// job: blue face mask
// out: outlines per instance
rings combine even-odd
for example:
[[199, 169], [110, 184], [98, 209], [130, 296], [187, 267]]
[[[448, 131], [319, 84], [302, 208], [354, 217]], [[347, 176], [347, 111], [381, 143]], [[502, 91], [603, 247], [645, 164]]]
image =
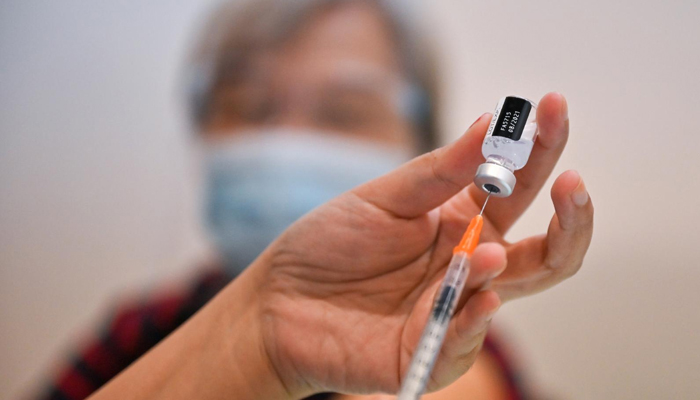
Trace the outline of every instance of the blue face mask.
[[276, 129], [269, 131], [257, 131], [239, 135], [224, 144], [209, 145], [205, 154], [207, 178], [206, 215], [207, 229], [217, 249], [221, 254], [228, 272], [235, 276], [251, 263], [266, 247], [290, 225], [307, 212], [348, 190], [394, 169], [409, 158], [408, 152], [379, 146], [365, 141], [344, 139], [330, 133], [306, 133], [298, 131]]

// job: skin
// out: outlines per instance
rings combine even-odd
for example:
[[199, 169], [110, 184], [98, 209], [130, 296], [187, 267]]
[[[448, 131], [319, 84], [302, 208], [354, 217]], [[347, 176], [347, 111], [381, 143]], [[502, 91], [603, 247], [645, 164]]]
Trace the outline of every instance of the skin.
[[[229, 395], [238, 398], [294, 399], [321, 391], [353, 393], [397, 392], [428, 314], [453, 246], [480, 205], [471, 182], [480, 160], [477, 156], [490, 119], [484, 115], [455, 143], [418, 157], [390, 173], [347, 192], [303, 217], [282, 234], [247, 270], [181, 328], [94, 395], [94, 399], [134, 398], [139, 399], [221, 398]], [[539, 292], [573, 275], [581, 265], [592, 235], [593, 207], [579, 174], [569, 171], [558, 177], [551, 190], [555, 213], [547, 234], [512, 244], [504, 243], [499, 227], [512, 225], [516, 215], [494, 212], [486, 216], [485, 242], [475, 251], [465, 293], [453, 319], [430, 381], [429, 391], [442, 388], [464, 374], [475, 361], [491, 318], [503, 301]], [[537, 115], [543, 132], [529, 163], [541, 166], [529, 177], [524, 169], [520, 177], [527, 182], [514, 199], [530, 197], [540, 189], [564, 146], [568, 130], [565, 101], [560, 94], [549, 94], [541, 100]], [[503, 200], [498, 206], [506, 207], [509, 200]]]
[[[485, 113], [454, 143], [418, 157], [390, 173], [354, 189], [315, 209], [286, 230], [251, 266], [184, 325], [96, 393], [92, 399], [216, 399], [230, 397], [240, 399], [292, 399], [323, 391], [350, 393], [397, 392], [430, 311], [431, 305], [455, 244], [483, 203], [483, 194], [471, 184], [477, 166], [483, 161], [480, 147], [491, 117]], [[491, 318], [503, 302], [539, 292], [573, 275], [579, 269], [591, 239], [593, 224], [593, 207], [579, 174], [570, 170], [558, 177], [550, 191], [555, 210], [548, 232], [516, 243], [505, 242], [504, 236], [542, 188], [564, 148], [568, 135], [568, 108], [562, 95], [550, 92], [538, 104], [540, 134], [527, 167], [517, 173], [518, 183], [511, 198], [495, 200], [487, 206], [482, 242], [471, 259], [472, 268], [429, 385], [429, 391], [441, 389], [460, 378], [476, 362], [480, 372], [467, 374], [470, 391], [449, 387], [437, 395], [444, 399], [466, 393], [497, 399], [486, 383], [498, 382], [498, 377], [489, 373], [489, 360], [476, 361]], [[390, 143], [409, 131], [398, 123], [377, 142]], [[306, 113], [280, 113], [274, 123], [301, 123]], [[207, 140], [225, 140], [224, 128], [212, 123]], [[397, 65], [386, 56], [384, 65], [378, 62], [380, 51], [367, 49], [376, 64], [390, 69]], [[331, 11], [307, 28], [311, 33], [333, 15]], [[294, 80], [280, 78], [276, 85], [283, 88]], [[312, 34], [331, 54], [334, 47]], [[363, 8], [352, 8], [353, 12], [360, 16]], [[340, 29], [332, 23], [326, 29]]]

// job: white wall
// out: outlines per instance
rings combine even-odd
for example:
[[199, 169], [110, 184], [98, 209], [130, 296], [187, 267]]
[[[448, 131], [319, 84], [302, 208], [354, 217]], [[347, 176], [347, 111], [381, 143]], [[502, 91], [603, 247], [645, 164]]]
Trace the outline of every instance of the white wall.
[[[611, 1], [564, 2], [555, 0], [456, 2], [442, 1], [430, 3], [441, 22], [437, 30], [449, 62], [444, 81], [449, 82], [445, 128], [452, 139], [483, 112], [491, 110], [500, 96], [513, 93], [537, 98], [551, 89], [563, 92], [569, 98], [572, 138], [557, 171], [574, 168], [583, 174], [596, 206], [596, 233], [584, 267], [576, 277], [548, 292], [504, 306], [498, 321], [522, 352], [532, 378], [567, 399], [691, 399], [700, 397], [700, 340], [694, 330], [700, 329], [698, 247], [700, 144], [700, 44], [700, 2], [690, 0], [657, 2]], [[48, 361], [76, 341], [118, 295], [182, 273], [201, 252], [188, 173], [188, 146], [183, 114], [176, 96], [178, 76], [187, 45], [209, 1], [91, 1], [6, 0], [0, 4], [0, 399], [14, 396], [49, 367]], [[515, 239], [545, 230], [553, 209], [544, 193], [510, 235]]]

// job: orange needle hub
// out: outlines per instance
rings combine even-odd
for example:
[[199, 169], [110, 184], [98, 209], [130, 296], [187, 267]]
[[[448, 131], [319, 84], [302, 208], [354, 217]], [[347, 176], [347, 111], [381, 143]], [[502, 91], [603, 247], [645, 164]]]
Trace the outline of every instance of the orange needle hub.
[[459, 244], [453, 249], [453, 254], [460, 252], [464, 252], [471, 256], [479, 242], [480, 234], [482, 230], [483, 226], [483, 219], [482, 215], [478, 214], [471, 220], [469, 225], [464, 234]]

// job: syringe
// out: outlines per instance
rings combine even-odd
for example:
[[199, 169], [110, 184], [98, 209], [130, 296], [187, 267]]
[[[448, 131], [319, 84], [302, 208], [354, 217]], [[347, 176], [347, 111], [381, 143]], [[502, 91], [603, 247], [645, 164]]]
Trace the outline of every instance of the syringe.
[[469, 258], [477, 246], [483, 225], [483, 212], [491, 193], [489, 193], [479, 214], [472, 219], [461, 241], [454, 249], [452, 258], [433, 305], [432, 311], [416, 348], [407, 373], [404, 378], [397, 400], [418, 400], [423, 393], [443, 343], [445, 335], [469, 273], [470, 264]]

